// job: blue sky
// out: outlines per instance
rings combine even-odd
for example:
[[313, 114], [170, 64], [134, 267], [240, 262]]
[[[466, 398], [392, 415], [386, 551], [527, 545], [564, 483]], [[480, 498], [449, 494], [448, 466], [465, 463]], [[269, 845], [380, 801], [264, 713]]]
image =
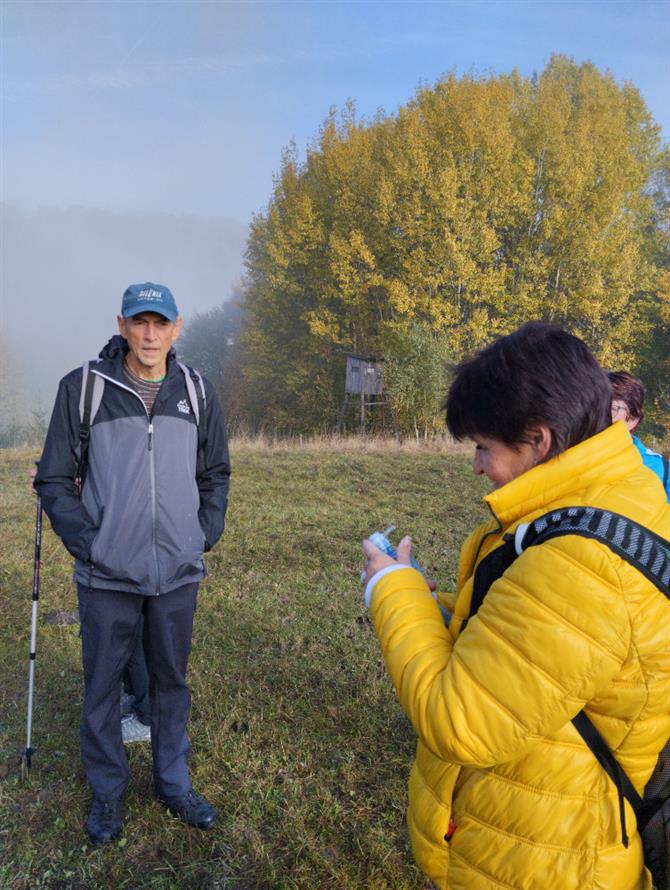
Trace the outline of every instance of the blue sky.
[[610, 69], [618, 81], [630, 80], [637, 85], [668, 139], [670, 125], [670, 3], [645, 0], [634, 2], [487, 2], [245, 2], [40, 2], [4, 0], [2, 7], [3, 200], [24, 209], [77, 204], [119, 211], [146, 210], [234, 218], [244, 223], [267, 202], [283, 148], [292, 138], [303, 151], [330, 110], [353, 98], [361, 115], [370, 116], [381, 106], [391, 113], [410, 98], [419, 82], [432, 83], [444, 72], [540, 71], [554, 51]]
[[540, 72], [554, 52], [610, 70], [618, 82], [633, 81], [669, 140], [670, 131], [670, 0], [533, 2], [528, 0], [456, 0], [452, 2], [233, 2], [110, 0], [0, 0], [0, 301], [3, 305], [0, 334], [14, 351], [11, 361], [26, 389], [48, 404], [59, 376], [96, 353], [113, 330], [121, 294], [129, 282], [151, 280], [170, 285], [186, 318], [223, 302], [242, 273], [246, 231], [253, 214], [266, 208], [284, 147], [294, 140], [302, 156], [330, 110], [353, 100], [361, 117], [372, 117], [380, 107], [391, 113], [411, 98], [419, 84], [433, 84], [443, 73]]

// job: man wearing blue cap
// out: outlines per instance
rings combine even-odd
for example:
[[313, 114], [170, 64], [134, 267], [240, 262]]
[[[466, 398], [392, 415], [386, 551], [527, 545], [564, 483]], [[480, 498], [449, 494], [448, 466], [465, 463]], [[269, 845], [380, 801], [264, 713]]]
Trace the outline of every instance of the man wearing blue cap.
[[80, 612], [85, 691], [81, 730], [81, 756], [94, 799], [85, 826], [93, 843], [108, 843], [122, 831], [122, 800], [130, 775], [120, 732], [120, 681], [142, 621], [150, 679], [151, 727], [154, 788], [159, 801], [188, 825], [208, 830], [216, 820], [216, 810], [192, 788], [187, 763], [190, 751], [186, 727], [191, 706], [186, 677], [198, 585], [205, 574], [203, 556], [223, 533], [230, 469], [224, 420], [210, 382], [177, 361], [173, 347], [183, 323], [170, 289], [150, 282], [127, 287], [118, 321], [120, 335], [112, 338], [96, 361], [72, 371], [61, 381], [35, 483], [53, 527], [74, 558]]

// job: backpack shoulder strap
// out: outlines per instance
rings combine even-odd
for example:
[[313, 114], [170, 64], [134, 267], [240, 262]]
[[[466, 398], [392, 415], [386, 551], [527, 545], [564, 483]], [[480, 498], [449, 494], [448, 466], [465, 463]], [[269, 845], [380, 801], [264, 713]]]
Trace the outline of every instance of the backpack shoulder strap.
[[[624, 796], [630, 803], [636, 815], [638, 831], [642, 833], [649, 822], [656, 814], [668, 798], [668, 788], [655, 788], [647, 787], [644, 798], [640, 796], [627, 775], [619, 764], [611, 750], [583, 709], [571, 721], [584, 741], [616, 786], [619, 794]], [[625, 831], [625, 821], [622, 814], [622, 825]], [[627, 846], [626, 840], [623, 845]]]
[[638, 831], [642, 832], [648, 819], [643, 822], [642, 813], [643, 801], [627, 775], [616, 759], [610, 748], [600, 734], [583, 709], [571, 721], [587, 746], [591, 751], [596, 759], [615, 785], [618, 795], [620, 820], [623, 846], [627, 849], [629, 842], [626, 828], [625, 811], [623, 801], [624, 797], [629, 801], [636, 815]]
[[647, 528], [624, 516], [610, 511], [589, 507], [565, 507], [550, 512], [528, 523], [520, 524], [514, 533], [505, 535], [503, 544], [494, 550], [481, 561], [475, 572], [469, 618], [476, 614], [493, 582], [499, 578], [522, 552], [530, 546], [536, 546], [552, 538], [567, 535], [577, 535], [594, 539], [604, 544], [637, 569], [663, 592], [670, 599], [670, 542]]
[[503, 544], [495, 549], [484, 558], [476, 568], [473, 583], [473, 589], [468, 617], [462, 626], [461, 633], [469, 619], [476, 614], [482, 604], [489, 589], [496, 579], [502, 576], [515, 560], [518, 554], [513, 536], [506, 536]]
[[104, 390], [104, 378], [99, 375], [91, 373], [91, 368], [98, 362], [95, 360], [83, 362], [82, 369], [82, 384], [79, 403], [79, 411], [80, 423], [89, 428], [93, 422], [99, 408]]
[[637, 569], [663, 592], [670, 599], [670, 542], [647, 528], [626, 517], [616, 513], [591, 507], [566, 507], [546, 514], [530, 523], [519, 526], [514, 534], [515, 550], [519, 554], [530, 546], [539, 544], [553, 537], [573, 534], [591, 538], [606, 545], [614, 552]]
[[663, 457], [663, 486], [666, 491], [668, 490], [668, 482], [670, 471], [670, 462], [667, 457]]
[[80, 491], [85, 477], [88, 458], [88, 451], [90, 435], [90, 428], [98, 411], [104, 391], [104, 378], [97, 374], [91, 372], [92, 366], [96, 364], [96, 359], [82, 363], [82, 381], [79, 405], [79, 458], [76, 473], [77, 484]]
[[198, 432], [198, 450], [203, 451], [207, 439], [206, 418], [206, 392], [203, 379], [199, 372], [183, 363], [179, 362], [179, 366], [184, 376], [185, 383], [187, 390], [189, 399], [196, 421]]

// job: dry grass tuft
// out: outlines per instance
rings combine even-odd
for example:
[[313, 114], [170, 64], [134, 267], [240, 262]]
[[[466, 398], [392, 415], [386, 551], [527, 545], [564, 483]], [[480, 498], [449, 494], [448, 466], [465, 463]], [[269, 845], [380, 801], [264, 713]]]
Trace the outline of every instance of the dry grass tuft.
[[403, 453], [430, 452], [444, 454], [458, 454], [471, 455], [473, 450], [472, 442], [458, 442], [447, 435], [427, 437], [422, 436], [398, 438], [391, 435], [382, 435], [368, 436], [354, 435], [342, 436], [335, 433], [327, 433], [306, 435], [294, 434], [283, 436], [276, 436], [266, 433], [251, 434], [235, 433], [231, 440], [231, 447], [248, 451], [287, 451], [302, 450], [310, 452], [328, 451], [376, 453], [380, 452]]

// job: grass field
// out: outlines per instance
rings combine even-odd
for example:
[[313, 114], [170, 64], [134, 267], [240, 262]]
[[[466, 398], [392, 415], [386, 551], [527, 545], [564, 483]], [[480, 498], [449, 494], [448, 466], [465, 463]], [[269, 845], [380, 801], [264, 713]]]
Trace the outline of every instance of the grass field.
[[44, 623], [53, 612], [76, 609], [69, 557], [45, 521], [36, 672], [32, 770], [23, 778], [18, 767], [24, 746], [35, 503], [26, 480], [34, 453], [26, 449], [0, 451], [0, 481], [3, 493], [0, 610], [1, 691], [0, 700], [0, 889], [9, 890], [120, 888], [279, 888], [425, 888], [427, 884], [412, 862], [404, 820], [407, 778], [414, 747], [413, 731], [395, 700], [363, 602], [358, 575], [361, 564], [360, 541], [368, 532], [395, 522], [402, 533], [412, 533], [418, 558], [445, 588], [453, 584], [459, 544], [483, 513], [480, 497], [487, 484], [472, 476], [468, 456], [434, 448], [260, 447], [244, 442], [232, 448], [233, 477], [226, 535], [208, 558], [209, 579], [201, 586], [189, 675], [194, 701], [190, 727], [193, 784], [220, 809], [216, 829], [206, 833], [184, 827], [153, 800], [148, 745], [128, 746], [133, 777], [125, 801], [125, 827], [121, 839], [105, 848], [92, 848], [82, 830], [89, 799], [79, 759], [78, 724], [82, 693], [78, 626]]

